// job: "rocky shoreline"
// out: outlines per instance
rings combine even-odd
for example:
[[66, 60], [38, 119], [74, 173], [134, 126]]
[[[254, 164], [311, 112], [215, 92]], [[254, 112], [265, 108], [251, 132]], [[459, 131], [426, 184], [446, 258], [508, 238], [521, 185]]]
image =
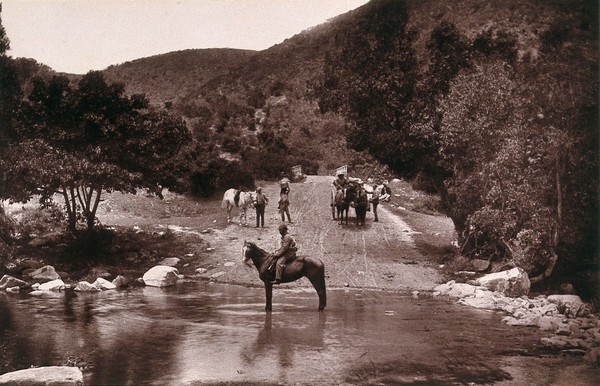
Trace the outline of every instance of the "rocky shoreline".
[[456, 301], [460, 304], [475, 308], [502, 312], [506, 314], [502, 320], [506, 325], [535, 327], [548, 332], [549, 336], [541, 339], [541, 343], [549, 348], [575, 355], [581, 355], [585, 361], [593, 365], [600, 365], [600, 317], [592, 312], [593, 308], [590, 304], [583, 302], [579, 296], [559, 294], [546, 296], [540, 295], [533, 298], [528, 297], [529, 287], [529, 281], [525, 272], [518, 268], [510, 270], [487, 275], [467, 283], [458, 283], [453, 280], [435, 287], [433, 291], [433, 297], [445, 297]]

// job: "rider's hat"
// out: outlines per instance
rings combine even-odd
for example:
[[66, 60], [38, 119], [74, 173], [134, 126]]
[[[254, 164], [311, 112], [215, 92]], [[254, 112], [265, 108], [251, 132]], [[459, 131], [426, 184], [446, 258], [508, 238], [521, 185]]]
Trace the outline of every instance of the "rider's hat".
[[286, 224], [283, 223], [279, 225], [278, 229], [281, 230], [285, 230], [283, 229], [287, 230], [288, 228]]
[[258, 191], [262, 191], [262, 188], [261, 187], [257, 187], [256, 190], [256, 191], [260, 192]]

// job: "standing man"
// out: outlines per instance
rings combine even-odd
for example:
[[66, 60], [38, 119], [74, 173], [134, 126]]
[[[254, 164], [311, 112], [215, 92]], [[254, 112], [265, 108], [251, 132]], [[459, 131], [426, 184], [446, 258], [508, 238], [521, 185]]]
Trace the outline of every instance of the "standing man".
[[285, 268], [286, 264], [292, 262], [296, 257], [297, 245], [294, 239], [288, 232], [288, 228], [286, 224], [281, 224], [278, 229], [281, 236], [280, 247], [277, 251], [273, 253], [273, 258], [278, 259], [276, 263], [276, 275], [275, 280], [270, 283], [274, 284], [281, 284], [282, 273]]
[[389, 200], [391, 196], [391, 190], [388, 185], [388, 183], [389, 182], [385, 181], [383, 182], [383, 186], [381, 190], [380, 201], [389, 201]]
[[292, 223], [289, 208], [289, 203], [290, 181], [284, 174], [283, 177], [280, 181], [280, 196], [278, 204], [278, 209], [281, 214], [282, 221], [285, 221], [285, 216], [287, 215], [288, 222]]
[[256, 226], [258, 229], [259, 225], [264, 228], [264, 220], [265, 208], [268, 203], [268, 197], [262, 193], [262, 188], [258, 187], [256, 190], [257, 193], [255, 202], [256, 216]]
[[278, 204], [278, 209], [281, 210], [281, 204], [280, 206], [285, 194], [285, 198], [289, 198], [287, 196], [289, 195], [290, 189], [290, 181], [282, 172], [282, 178], [279, 182], [280, 186], [280, 198]]
[[373, 191], [371, 201], [373, 208], [374, 222], [379, 222], [378, 218], [377, 207], [379, 203], [380, 195], [381, 191], [378, 187], [376, 183], [373, 186]]

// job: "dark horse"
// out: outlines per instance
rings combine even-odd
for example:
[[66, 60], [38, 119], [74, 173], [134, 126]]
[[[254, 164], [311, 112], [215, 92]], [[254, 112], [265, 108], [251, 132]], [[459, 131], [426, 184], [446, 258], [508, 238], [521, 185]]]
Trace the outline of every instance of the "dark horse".
[[341, 225], [344, 219], [343, 216], [345, 212], [345, 223], [347, 226], [348, 222], [349, 208], [355, 206], [357, 195], [357, 187], [352, 184], [350, 184], [346, 189], [342, 190], [338, 190], [336, 194], [336, 207], [338, 211], [338, 215]]
[[341, 225], [345, 214], [346, 220], [346, 225], [348, 221], [348, 215], [350, 203], [345, 200], [345, 195], [344, 190], [340, 189], [334, 193], [334, 204], [337, 215]]
[[[287, 264], [282, 275], [282, 283], [295, 281], [303, 277], [307, 277], [319, 295], [319, 311], [322, 311], [326, 305], [326, 297], [325, 268], [323, 263], [319, 258], [304, 257], [300, 257], [292, 262]], [[271, 268], [273, 261], [271, 254], [262, 249], [252, 242], [245, 241], [243, 247], [243, 262], [248, 265], [252, 262], [259, 272], [259, 278], [264, 282], [265, 288], [266, 302], [265, 311], [272, 311], [272, 286], [271, 281], [274, 280], [275, 274]]]
[[368, 208], [368, 199], [367, 194], [364, 188], [360, 187], [357, 193], [355, 205], [356, 219], [356, 225], [365, 225], [366, 215]]

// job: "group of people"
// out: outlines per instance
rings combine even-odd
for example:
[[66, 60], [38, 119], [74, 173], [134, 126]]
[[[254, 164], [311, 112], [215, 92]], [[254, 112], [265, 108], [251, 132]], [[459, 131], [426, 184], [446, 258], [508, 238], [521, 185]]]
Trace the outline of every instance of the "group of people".
[[[289, 223], [292, 223], [289, 208], [290, 180], [284, 176], [279, 182], [280, 186], [280, 195], [278, 203], [278, 210], [281, 215], [282, 222], [285, 222], [286, 215]], [[254, 201], [254, 205], [256, 212], [256, 227], [264, 227], [264, 221], [265, 209], [269, 201], [268, 197], [262, 192], [262, 188], [258, 187], [256, 190], [256, 197]]]
[[[377, 210], [378, 203], [385, 201], [389, 201], [391, 194], [391, 190], [388, 185], [388, 181], [384, 181], [381, 187], [376, 184], [372, 185], [372, 195], [370, 201], [372, 205], [373, 209], [374, 221], [379, 222]], [[335, 179], [334, 178], [333, 184], [336, 190], [343, 190], [348, 187], [349, 181], [345, 174], [339, 173]]]
[[[280, 243], [280, 247], [270, 255], [275, 263], [275, 277], [271, 284], [280, 284], [282, 280], [282, 275], [286, 265], [294, 260], [298, 249], [296, 241], [289, 233], [288, 227], [285, 223], [279, 225], [278, 230], [281, 236]], [[290, 182], [285, 176], [280, 182], [280, 198], [278, 204], [283, 223], [287, 214], [288, 222], [292, 223], [289, 212], [289, 204]], [[373, 193], [370, 201], [373, 205], [374, 221], [378, 221], [377, 207], [380, 201], [388, 201], [391, 195], [391, 192], [386, 181], [382, 186], [373, 185]], [[265, 208], [268, 203], [268, 198], [259, 186], [255, 201], [257, 227], [264, 227], [264, 218]], [[347, 189], [349, 182], [344, 174], [339, 174], [333, 183], [336, 189]]]

